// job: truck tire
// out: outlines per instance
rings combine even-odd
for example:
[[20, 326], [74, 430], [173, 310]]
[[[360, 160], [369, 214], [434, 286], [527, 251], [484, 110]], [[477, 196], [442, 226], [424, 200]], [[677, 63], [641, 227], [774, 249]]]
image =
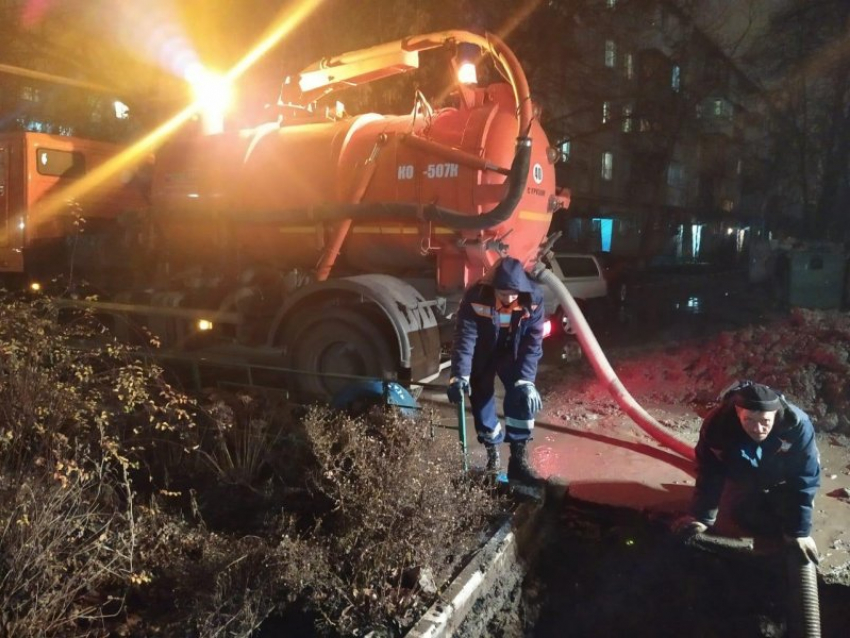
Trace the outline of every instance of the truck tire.
[[[561, 306], [558, 306], [554, 316], [555, 328], [563, 334], [571, 336], [575, 335], [575, 331], [571, 325], [569, 319]], [[576, 303], [582, 313], [586, 316], [586, 304], [583, 300], [575, 299]]]
[[[395, 371], [397, 366], [388, 339], [366, 315], [351, 309], [334, 307], [326, 309], [327, 316], [315, 318], [307, 322], [287, 338], [288, 367], [303, 372], [292, 374], [291, 388], [300, 399], [328, 401], [338, 392], [358, 379], [352, 377], [381, 379]], [[331, 375], [348, 375], [338, 377]]]

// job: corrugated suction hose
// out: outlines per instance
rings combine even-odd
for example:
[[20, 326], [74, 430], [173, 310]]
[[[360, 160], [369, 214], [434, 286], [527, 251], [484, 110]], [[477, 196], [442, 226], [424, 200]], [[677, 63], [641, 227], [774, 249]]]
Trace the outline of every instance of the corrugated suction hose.
[[807, 559], [801, 557], [795, 552], [788, 551], [786, 558], [787, 574], [789, 589], [789, 637], [794, 638], [821, 638], [821, 633], [818, 590], [817, 581], [817, 572], [815, 564]]
[[[816, 565], [794, 548], [786, 548], [784, 558], [785, 562], [787, 585], [788, 634], [790, 638], [821, 638], [819, 601]], [[700, 533], [686, 538], [685, 545], [727, 557], [739, 557], [752, 556], [755, 550], [753, 538], [744, 537], [725, 537]]]

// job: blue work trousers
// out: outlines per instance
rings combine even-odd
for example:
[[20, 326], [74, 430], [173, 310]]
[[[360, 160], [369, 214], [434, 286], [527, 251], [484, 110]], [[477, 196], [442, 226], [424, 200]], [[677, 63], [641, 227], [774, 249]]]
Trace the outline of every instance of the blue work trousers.
[[[534, 415], [530, 413], [515, 385], [518, 378], [515, 371], [516, 367], [513, 353], [507, 349], [498, 349], [485, 361], [474, 361], [472, 374], [470, 378], [470, 398], [474, 422], [478, 441], [485, 444], [498, 444], [504, 442], [517, 442], [530, 440], [534, 425]], [[503, 405], [505, 419], [504, 426], [499, 421], [496, 409], [495, 381], [497, 375], [506, 389]]]

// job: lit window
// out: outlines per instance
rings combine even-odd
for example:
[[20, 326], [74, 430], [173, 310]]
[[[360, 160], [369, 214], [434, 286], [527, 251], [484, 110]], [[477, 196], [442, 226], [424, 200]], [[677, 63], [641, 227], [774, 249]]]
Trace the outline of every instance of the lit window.
[[113, 105], [115, 117], [117, 119], [128, 119], [130, 114], [129, 106], [120, 101], [115, 101]]
[[21, 96], [24, 100], [34, 102], [40, 102], [40, 94], [39, 90], [31, 86], [23, 86], [21, 92]]
[[613, 154], [610, 152], [603, 152], [602, 155], [601, 171], [601, 175], [602, 179], [608, 181], [612, 180], [613, 176]]
[[604, 124], [609, 122], [611, 118], [611, 102], [605, 101], [602, 106], [602, 123]]
[[561, 142], [559, 146], [559, 150], [561, 155], [561, 160], [565, 161], [569, 160], [571, 151], [571, 143], [570, 139], [565, 141]]
[[633, 79], [634, 75], [634, 58], [632, 53], [628, 53], [624, 55], [624, 71], [626, 79]]
[[729, 101], [723, 98], [713, 98], [709, 100], [709, 105], [710, 113], [715, 117], [732, 118], [733, 114], [733, 106]]
[[616, 43], [612, 40], [605, 40], [605, 66], [609, 68], [614, 68], [616, 65]]
[[671, 87], [675, 92], [679, 92], [681, 87], [681, 68], [679, 65], [675, 65], [672, 67], [671, 80]]
[[684, 168], [682, 164], [678, 162], [672, 162], [668, 165], [667, 178], [667, 182], [669, 186], [676, 187], [682, 187], [684, 184]]
[[632, 131], [633, 125], [632, 119], [633, 107], [630, 105], [624, 105], [622, 112], [623, 117], [622, 126], [622, 130], [624, 133], [628, 133]]

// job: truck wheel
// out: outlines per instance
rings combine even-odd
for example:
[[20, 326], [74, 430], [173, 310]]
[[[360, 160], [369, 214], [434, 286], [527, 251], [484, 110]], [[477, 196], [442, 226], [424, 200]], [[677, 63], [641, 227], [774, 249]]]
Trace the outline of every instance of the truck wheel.
[[287, 339], [289, 346], [288, 366], [305, 373], [294, 375], [292, 381], [293, 390], [302, 398], [328, 400], [341, 390], [358, 380], [354, 378], [336, 377], [332, 375], [380, 379], [397, 369], [390, 344], [378, 328], [363, 314], [347, 309], [329, 308], [327, 317], [321, 317], [308, 322]]
[[[575, 331], [568, 317], [563, 308], [559, 306], [555, 314], [555, 319], [556, 325], [561, 332], [566, 335], [575, 335]], [[581, 312], [586, 316], [586, 306], [581, 300], [575, 300]]]

